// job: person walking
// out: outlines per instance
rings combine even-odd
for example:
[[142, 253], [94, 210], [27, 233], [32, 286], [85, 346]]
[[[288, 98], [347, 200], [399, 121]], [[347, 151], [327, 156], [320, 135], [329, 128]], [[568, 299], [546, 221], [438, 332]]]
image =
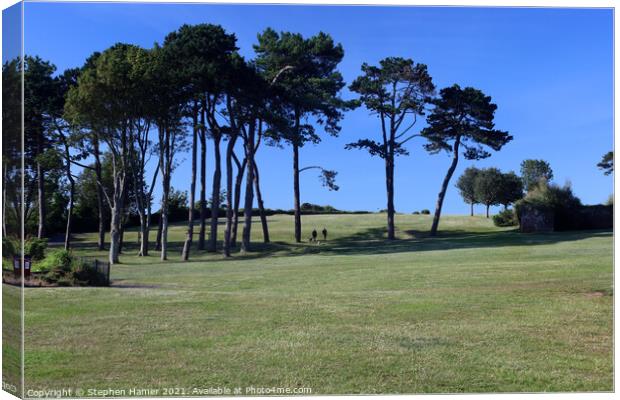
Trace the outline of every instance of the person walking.
[[328, 233], [325, 227], [324, 227], [322, 231], [323, 238], [326, 242], [327, 238], [327, 233]]
[[313, 229], [312, 234], [312, 239], [315, 243], [317, 238], [318, 233], [317, 233], [316, 229]]

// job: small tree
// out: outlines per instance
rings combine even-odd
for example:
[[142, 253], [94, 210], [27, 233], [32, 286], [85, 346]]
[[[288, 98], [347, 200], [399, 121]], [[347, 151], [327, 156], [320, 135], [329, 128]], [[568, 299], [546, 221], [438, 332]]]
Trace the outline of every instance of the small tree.
[[531, 190], [543, 179], [549, 183], [553, 177], [553, 172], [548, 162], [543, 160], [531, 159], [526, 159], [521, 164], [521, 173], [523, 185], [528, 192]]
[[477, 201], [486, 206], [486, 217], [489, 218], [489, 206], [501, 204], [503, 188], [502, 187], [504, 180], [504, 175], [496, 168], [487, 168], [480, 171], [476, 178], [475, 185], [475, 189]]
[[486, 95], [478, 89], [467, 87], [463, 89], [457, 84], [440, 90], [440, 98], [433, 101], [435, 107], [427, 119], [429, 126], [422, 131], [422, 135], [428, 139], [429, 143], [425, 145], [426, 150], [433, 154], [442, 151], [452, 153], [452, 162], [443, 181], [438, 197], [435, 213], [431, 230], [431, 236], [436, 235], [445, 194], [450, 180], [456, 168], [461, 150], [465, 158], [471, 160], [477, 160], [489, 157], [490, 153], [484, 150], [482, 146], [486, 146], [498, 152], [507, 143], [512, 140], [512, 136], [504, 131], [494, 129], [494, 114], [497, 106], [491, 102], [491, 97]]
[[509, 204], [512, 204], [523, 197], [523, 184], [521, 178], [511, 171], [502, 175], [502, 178], [500, 188], [500, 194], [499, 203], [503, 205], [506, 210]]
[[394, 179], [395, 157], [399, 155], [409, 155], [404, 145], [410, 140], [419, 135], [411, 132], [419, 116], [424, 115], [424, 110], [429, 96], [433, 94], [435, 88], [424, 64], [415, 64], [413, 60], [396, 57], [389, 57], [380, 61], [379, 66], [372, 66], [365, 63], [361, 66], [363, 74], [351, 84], [350, 89], [360, 95], [359, 100], [368, 110], [372, 114], [379, 118], [381, 125], [380, 135], [382, 139], [378, 141], [371, 139], [362, 139], [346, 145], [345, 149], [366, 149], [371, 156], [377, 156], [383, 159], [385, 163], [385, 178], [387, 198], [387, 231], [389, 240], [395, 239], [394, 208]]
[[463, 199], [466, 203], [470, 204], [470, 216], [474, 216], [474, 204], [476, 204], [477, 200], [475, 189], [476, 179], [480, 171], [477, 167], [468, 167], [464, 172], [459, 178], [456, 185]]
[[601, 161], [597, 165], [599, 169], [603, 170], [605, 175], [609, 175], [613, 173], [614, 169], [614, 153], [613, 151], [609, 151], [604, 155], [603, 156]]

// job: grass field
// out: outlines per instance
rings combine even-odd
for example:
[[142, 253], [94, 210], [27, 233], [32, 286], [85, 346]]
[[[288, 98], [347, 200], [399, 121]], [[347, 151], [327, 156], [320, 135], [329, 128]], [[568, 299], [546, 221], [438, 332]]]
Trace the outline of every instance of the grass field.
[[[184, 226], [172, 227], [170, 261], [161, 263], [155, 251], [148, 258], [135, 258], [136, 232], [127, 233], [123, 264], [112, 268], [113, 288], [26, 288], [25, 389], [62, 388], [100, 389], [179, 388], [192, 395], [192, 388], [227, 387], [310, 387], [313, 394], [372, 393], [560, 391], [612, 391], [612, 325], [613, 289], [612, 232], [591, 231], [532, 235], [496, 228], [485, 217], [443, 217], [438, 238], [427, 237], [431, 216], [397, 215], [398, 241], [390, 243], [383, 239], [385, 214], [366, 215], [304, 216], [304, 239], [325, 226], [329, 232], [327, 244], [291, 244], [293, 217], [281, 215], [270, 217], [272, 245], [256, 244], [257, 252], [225, 260], [218, 254], [193, 254], [191, 262], [179, 262]], [[94, 235], [81, 235], [76, 243], [80, 254], [106, 257], [106, 253], [93, 251]], [[260, 242], [260, 224], [255, 224], [253, 241]]]

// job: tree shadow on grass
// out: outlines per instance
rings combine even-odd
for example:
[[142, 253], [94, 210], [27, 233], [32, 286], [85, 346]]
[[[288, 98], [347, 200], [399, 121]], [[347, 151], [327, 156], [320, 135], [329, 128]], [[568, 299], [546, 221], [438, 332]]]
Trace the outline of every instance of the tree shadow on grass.
[[[232, 257], [224, 258], [222, 254], [222, 241], [218, 242], [217, 252], [211, 253], [193, 248], [188, 261], [183, 262], [180, 258], [184, 241], [171, 241], [168, 245], [168, 262], [177, 263], [203, 263], [213, 261], [235, 261], [259, 259], [269, 257], [290, 257], [308, 255], [370, 255], [400, 253], [405, 252], [436, 251], [459, 249], [488, 248], [511, 246], [532, 246], [583, 240], [594, 237], [613, 237], [613, 231], [603, 230], [574, 231], [528, 234], [521, 233], [517, 230], [491, 231], [447, 230], [438, 232], [437, 236], [431, 237], [428, 231], [411, 230], [403, 232], [407, 237], [394, 240], [387, 240], [385, 227], [375, 227], [354, 234], [317, 243], [304, 242], [298, 243], [279, 241], [265, 243], [256, 241], [251, 243], [251, 251], [247, 253], [240, 253], [240, 242], [231, 252]], [[124, 255], [136, 255], [140, 244], [132, 242], [124, 242], [121, 263], [127, 265], [140, 265], [145, 263], [122, 260]], [[85, 241], [73, 242], [73, 247], [95, 252], [94, 243]], [[160, 253], [152, 248], [150, 252], [151, 257]]]
[[614, 232], [606, 230], [578, 231], [528, 234], [521, 233], [517, 230], [486, 232], [479, 232], [463, 230], [440, 231], [437, 236], [433, 237], [426, 231], [419, 231], [413, 230], [404, 232], [410, 237], [391, 241], [386, 239], [385, 228], [373, 228], [353, 235], [334, 240], [324, 252], [341, 255], [385, 254], [403, 252], [435, 251], [457, 249], [488, 248], [510, 246], [532, 246], [582, 240], [594, 237], [611, 237]]

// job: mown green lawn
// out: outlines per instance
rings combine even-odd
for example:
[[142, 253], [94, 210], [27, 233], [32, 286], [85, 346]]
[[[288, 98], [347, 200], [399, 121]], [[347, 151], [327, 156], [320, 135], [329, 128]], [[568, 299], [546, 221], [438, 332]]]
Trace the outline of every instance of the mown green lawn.
[[[62, 388], [157, 388], [262, 387], [311, 387], [313, 394], [368, 393], [563, 391], [612, 391], [612, 324], [613, 289], [612, 232], [591, 231], [532, 235], [496, 228], [486, 218], [445, 216], [441, 223], [442, 234], [436, 238], [427, 237], [431, 216], [397, 215], [399, 240], [391, 243], [383, 240], [385, 215], [375, 215], [303, 216], [305, 239], [313, 228], [329, 230], [327, 244], [292, 244], [292, 216], [278, 215], [270, 218], [272, 245], [256, 244], [256, 252], [226, 260], [218, 254], [193, 254], [191, 262], [180, 262], [179, 252], [184, 226], [173, 227], [170, 239], [175, 243], [168, 262], [162, 263], [155, 251], [148, 258], [135, 258], [136, 233], [128, 232], [123, 264], [112, 268], [112, 288], [26, 288], [25, 389]], [[79, 254], [106, 256], [93, 250], [94, 235], [81, 235], [76, 243]], [[253, 240], [260, 242], [260, 224], [255, 224]]]

